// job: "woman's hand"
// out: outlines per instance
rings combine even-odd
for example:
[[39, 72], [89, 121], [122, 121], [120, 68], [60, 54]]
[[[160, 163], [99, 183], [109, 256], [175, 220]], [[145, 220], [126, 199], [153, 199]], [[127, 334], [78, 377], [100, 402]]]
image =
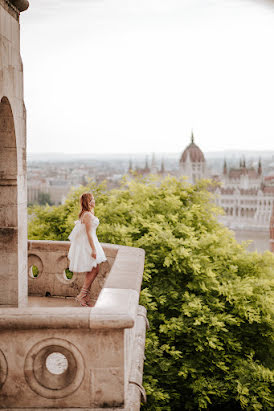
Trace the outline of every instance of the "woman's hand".
[[96, 259], [96, 251], [94, 250], [93, 249], [91, 254], [92, 258]]

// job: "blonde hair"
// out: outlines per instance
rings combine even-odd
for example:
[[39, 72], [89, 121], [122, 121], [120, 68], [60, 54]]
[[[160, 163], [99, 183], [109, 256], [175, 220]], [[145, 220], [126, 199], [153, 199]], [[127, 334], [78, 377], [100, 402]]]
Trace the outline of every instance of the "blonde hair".
[[89, 193], [83, 193], [80, 197], [80, 202], [81, 210], [79, 214], [79, 218], [81, 218], [81, 217], [84, 212], [85, 211], [89, 211], [89, 212], [93, 209], [93, 205], [92, 207], [91, 202], [93, 199], [94, 198], [92, 193], [88, 192]]

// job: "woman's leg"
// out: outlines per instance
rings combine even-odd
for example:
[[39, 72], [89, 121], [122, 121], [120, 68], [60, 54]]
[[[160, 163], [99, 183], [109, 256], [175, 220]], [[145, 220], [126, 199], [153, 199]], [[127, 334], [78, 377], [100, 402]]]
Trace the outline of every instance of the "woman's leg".
[[85, 281], [84, 282], [83, 287], [90, 289], [93, 282], [99, 271], [99, 265], [98, 265], [91, 270], [91, 271], [86, 273]]
[[91, 278], [88, 279], [89, 285], [87, 286], [87, 290], [88, 290], [86, 295], [85, 298], [86, 303], [89, 305], [91, 304], [90, 297], [90, 292], [92, 284], [99, 272], [99, 265], [97, 265], [97, 266], [93, 268], [93, 270], [89, 273], [93, 273], [92, 274]]
[[88, 300], [89, 302], [89, 297], [88, 295], [90, 291], [91, 286], [93, 282], [99, 271], [99, 265], [95, 266], [90, 272], [87, 272], [85, 278], [84, 283], [80, 292], [76, 297], [78, 301], [83, 303], [83, 305], [87, 305]]

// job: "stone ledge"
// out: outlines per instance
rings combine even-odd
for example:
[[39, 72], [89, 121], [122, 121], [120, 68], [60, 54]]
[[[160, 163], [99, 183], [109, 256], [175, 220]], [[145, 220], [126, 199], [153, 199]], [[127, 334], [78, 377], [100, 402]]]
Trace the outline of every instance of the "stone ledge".
[[0, 309], [0, 330], [18, 330], [41, 329], [117, 329], [132, 328], [134, 325], [134, 317], [125, 313], [118, 313], [117, 307], [113, 314], [101, 312], [97, 312], [96, 308], [82, 307], [84, 308], [66, 307], [36, 308], [34, 313], [32, 307], [22, 309], [14, 308], [4, 308]]
[[0, 309], [0, 330], [16, 330], [39, 329], [117, 329], [132, 328], [134, 325], [134, 317], [127, 314], [120, 314], [118, 313], [108, 314], [92, 312], [95, 308], [82, 307], [84, 308], [66, 307], [52, 307], [50, 308], [36, 308], [35, 313], [33, 312], [33, 308], [26, 308], [18, 310], [18, 308], [8, 308]]
[[[32, 251], [37, 250], [43, 251], [46, 249], [50, 251], [68, 251], [70, 246], [70, 241], [66, 241], [44, 240], [28, 240], [28, 251]], [[105, 252], [111, 257], [115, 257], [120, 247], [121, 246], [105, 243], [101, 243], [102, 246]]]

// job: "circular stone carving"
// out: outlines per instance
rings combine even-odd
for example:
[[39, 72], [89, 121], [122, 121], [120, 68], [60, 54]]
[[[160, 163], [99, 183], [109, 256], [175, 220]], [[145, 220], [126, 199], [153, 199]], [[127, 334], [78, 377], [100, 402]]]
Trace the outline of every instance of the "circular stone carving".
[[[50, 338], [42, 341], [32, 347], [26, 357], [24, 368], [25, 378], [31, 389], [38, 394], [43, 397], [51, 399], [63, 398], [71, 394], [81, 385], [84, 375], [84, 363], [82, 355], [75, 345], [65, 340], [57, 338]], [[46, 363], [48, 357], [53, 353], [61, 353], [66, 359], [68, 364], [66, 369], [60, 374], [51, 373], [48, 369]]]
[[67, 257], [68, 256], [62, 256], [58, 258], [57, 263], [56, 274], [55, 274], [57, 279], [62, 283], [67, 285], [73, 282], [75, 278], [76, 277], [72, 275], [72, 278], [67, 278], [66, 274], [66, 270], [69, 266], [69, 261]]
[[6, 358], [3, 352], [0, 349], [0, 387], [1, 389], [6, 380], [8, 373], [8, 367]]
[[28, 257], [28, 272], [30, 277], [33, 278], [34, 278], [33, 274], [32, 273], [32, 266], [36, 266], [39, 272], [37, 278], [42, 275], [43, 269], [43, 264], [41, 258], [34, 254], [29, 254]]

